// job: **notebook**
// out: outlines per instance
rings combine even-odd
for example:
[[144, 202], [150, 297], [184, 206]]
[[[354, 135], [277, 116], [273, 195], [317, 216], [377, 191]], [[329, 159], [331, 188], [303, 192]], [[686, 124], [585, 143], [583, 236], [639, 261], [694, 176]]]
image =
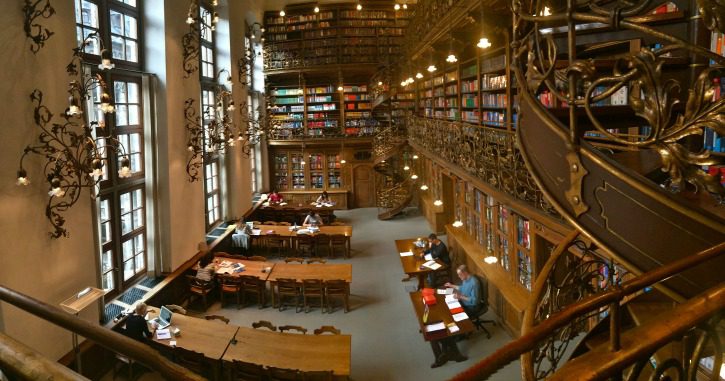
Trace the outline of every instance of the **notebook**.
[[164, 306], [162, 306], [160, 312], [159, 316], [151, 320], [157, 323], [158, 323], [158, 329], [162, 329], [166, 328], [171, 325], [172, 312]]

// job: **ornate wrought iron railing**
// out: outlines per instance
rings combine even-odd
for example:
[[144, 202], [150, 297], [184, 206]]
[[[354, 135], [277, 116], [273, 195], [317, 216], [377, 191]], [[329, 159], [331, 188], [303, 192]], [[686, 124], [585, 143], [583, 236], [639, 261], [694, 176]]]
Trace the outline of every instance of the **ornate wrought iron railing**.
[[[623, 371], [629, 367], [635, 366], [629, 377], [640, 374], [643, 364], [647, 363], [652, 353], [689, 333], [696, 336], [698, 345], [685, 356], [661, 362], [654, 370], [657, 375], [671, 368], [681, 374], [688, 374], [688, 380], [692, 380], [700, 361], [707, 353], [715, 355], [715, 369], [719, 369], [722, 358], [722, 339], [713, 328], [713, 324], [717, 325], [725, 303], [725, 282], [710, 289], [680, 305], [665, 315], [659, 316], [653, 324], [640, 326], [636, 330], [639, 341], [633, 340], [632, 333], [622, 335], [620, 323], [620, 309], [622, 301], [646, 288], [657, 284], [668, 278], [701, 264], [713, 262], [725, 255], [725, 242], [691, 256], [684, 257], [676, 261], [641, 275], [603, 292], [596, 293], [584, 298], [549, 316], [527, 332], [498, 350], [493, 354], [451, 380], [458, 381], [486, 379], [507, 364], [524, 355], [539, 350], [561, 330], [567, 329], [578, 322], [583, 316], [598, 312], [603, 308], [609, 308], [610, 324], [608, 351], [591, 352], [607, 358], [601, 359], [594, 364], [590, 361], [587, 365], [588, 378], [581, 378], [580, 367], [569, 373], [553, 372], [545, 373], [557, 379], [608, 379], [612, 377], [623, 380]], [[542, 271], [549, 272], [559, 258], [575, 240], [577, 234], [571, 234], [554, 252]], [[537, 278], [535, 289], [544, 290], [549, 280], [547, 275]], [[530, 381], [536, 379], [529, 368], [523, 367], [523, 378]], [[536, 314], [536, 310], [528, 309], [526, 319], [532, 320]], [[623, 351], [623, 337], [631, 347]], [[703, 346], [709, 342], [713, 346], [706, 352]], [[530, 361], [522, 357], [523, 362]]]
[[514, 133], [504, 130], [477, 126], [461, 122], [453, 122], [415, 117], [411, 117], [408, 124], [409, 140], [450, 163], [454, 164], [493, 187], [531, 204], [544, 212], [556, 216], [556, 213], [546, 200], [529, 173], [518, 149]]
[[379, 131], [373, 140], [373, 151], [374, 159], [376, 163], [387, 158], [402, 144], [406, 143], [406, 129], [400, 125], [393, 125]]

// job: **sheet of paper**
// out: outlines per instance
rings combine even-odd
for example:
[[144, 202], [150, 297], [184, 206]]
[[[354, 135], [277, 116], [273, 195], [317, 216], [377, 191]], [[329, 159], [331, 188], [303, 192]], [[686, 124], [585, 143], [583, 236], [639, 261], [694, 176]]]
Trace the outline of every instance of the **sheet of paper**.
[[462, 313], [455, 314], [452, 316], [454, 320], [454, 321], [458, 322], [463, 320], [468, 319], [468, 315], [464, 312], [460, 312]]
[[450, 333], [455, 333], [459, 331], [460, 329], [455, 323], [451, 323], [447, 326]]
[[450, 295], [446, 295], [445, 298], [446, 303], [455, 302], [457, 302], [456, 296], [452, 294]]
[[461, 304], [457, 301], [453, 301], [451, 302], [447, 302], [447, 305], [449, 309], [460, 308], [461, 306]]
[[259, 236], [261, 233], [261, 229], [252, 229], [252, 235]]
[[427, 332], [431, 332], [445, 329], [446, 327], [445, 323], [441, 322], [437, 323], [431, 324], [425, 326], [425, 331]]
[[433, 270], [436, 270], [442, 267], [442, 265], [434, 262], [434, 263], [429, 266], [427, 266]]
[[285, 202], [280, 202], [279, 204], [280, 206], [284, 206], [288, 204]]
[[405, 252], [401, 252], [400, 255], [402, 257], [412, 256], [413, 254], [413, 252], [411, 251], [407, 251]]
[[176, 346], [176, 342], [175, 340], [171, 340], [169, 343], [170, 346], [174, 347]]
[[437, 289], [437, 293], [441, 295], [449, 295], [453, 294], [453, 289], [451, 288], [446, 288], [442, 289]]
[[168, 328], [166, 329], [159, 329], [156, 331], [156, 335], [158, 340], [170, 339], [171, 338], [171, 334], [169, 329]]
[[433, 258], [431, 254], [425, 254], [424, 259], [427, 261], [433, 261]]

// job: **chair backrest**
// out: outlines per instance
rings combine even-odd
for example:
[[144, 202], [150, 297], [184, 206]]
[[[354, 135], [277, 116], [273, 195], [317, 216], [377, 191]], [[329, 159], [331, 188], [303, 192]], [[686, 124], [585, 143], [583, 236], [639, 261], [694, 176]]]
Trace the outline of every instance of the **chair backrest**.
[[285, 263], [296, 262], [297, 262], [301, 264], [305, 261], [304, 260], [303, 258], [295, 257], [288, 257], [284, 259]]
[[203, 375], [206, 373], [207, 366], [205, 357], [203, 353], [196, 352], [179, 347], [174, 347], [173, 352], [174, 361], [178, 364], [198, 374]]
[[303, 245], [308, 245], [308, 246], [312, 245], [313, 241], [314, 241], [314, 237], [309, 235], [303, 234], [301, 234], [296, 237], [298, 245], [302, 244]]
[[166, 307], [166, 308], [175, 313], [180, 313], [178, 314], [186, 315], [187, 313], [186, 309], [178, 305], [173, 304], [169, 304], [164, 306]]
[[205, 318], [207, 320], [218, 320], [224, 322], [225, 324], [229, 324], [230, 320], [230, 319], [220, 315], [206, 315]]
[[240, 278], [238, 277], [232, 276], [228, 274], [223, 274], [219, 276], [219, 283], [223, 286], [238, 286], [241, 282]]
[[260, 321], [252, 323], [252, 327], [256, 329], [261, 327], [269, 329], [272, 331], [277, 331], [277, 327], [272, 324], [271, 322], [264, 320], [260, 320]]
[[346, 294], [348, 286], [347, 281], [339, 279], [341, 280], [328, 280], [324, 282], [326, 291], [329, 294]]
[[332, 234], [334, 235], [330, 235], [330, 239], [333, 244], [342, 244], [347, 242], [347, 237], [343, 234]]
[[323, 243], [321, 244], [326, 244], [330, 242], [330, 237], [328, 234], [324, 233], [319, 233], [314, 236], [316, 241], [318, 244]]
[[308, 371], [302, 372], [303, 380], [306, 381], [333, 381], [333, 370], [328, 370], [326, 371]]
[[267, 260], [267, 258], [263, 256], [251, 256], [246, 258], [246, 259], [252, 261], [261, 261], [263, 262]]
[[302, 281], [303, 293], [322, 293], [323, 289], [323, 284], [322, 280], [318, 279], [303, 279]]
[[300, 286], [295, 279], [283, 278], [279, 278], [276, 280], [278, 292], [300, 292]]
[[246, 289], [255, 288], [260, 286], [260, 284], [264, 284], [264, 282], [260, 279], [254, 276], [248, 275], [243, 275], [239, 277], [242, 286]]
[[232, 364], [231, 375], [231, 379], [234, 381], [263, 381], [266, 375], [266, 371], [262, 365], [240, 361], [234, 360]]
[[266, 221], [262, 224], [265, 225], [271, 225], [275, 226], [278, 225], [276, 221]]
[[322, 326], [319, 328], [314, 330], [313, 333], [316, 335], [320, 335], [326, 333], [328, 333], [336, 335], [340, 335], [341, 331], [333, 326]]
[[190, 290], [195, 293], [205, 293], [212, 289], [214, 283], [207, 281], [201, 280], [190, 274], [187, 274], [186, 276]]
[[480, 287], [479, 292], [479, 298], [480, 302], [479, 311], [480, 311], [479, 315], [486, 313], [488, 309], [488, 283], [486, 278], [477, 275], [473, 275], [478, 279]]
[[299, 381], [302, 379], [299, 371], [295, 369], [288, 369], [271, 367], [267, 367], [268, 373], [268, 379], [271, 381]]
[[283, 221], [281, 222], [277, 222], [277, 225], [280, 226], [291, 226], [291, 223], [289, 222]]
[[282, 326], [279, 326], [278, 328], [280, 332], [291, 331], [295, 331], [304, 334], [306, 334], [308, 330], [307, 329], [300, 326], [290, 325], [286, 325]]
[[322, 258], [310, 258], [306, 260], [307, 265], [308, 264], [317, 263], [325, 264], [326, 262], [326, 260]]

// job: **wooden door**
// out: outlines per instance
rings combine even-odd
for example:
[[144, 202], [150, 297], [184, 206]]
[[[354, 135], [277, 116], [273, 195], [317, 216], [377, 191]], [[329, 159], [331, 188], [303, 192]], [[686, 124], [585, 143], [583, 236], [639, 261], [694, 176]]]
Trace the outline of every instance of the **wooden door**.
[[375, 187], [373, 170], [371, 165], [359, 165], [353, 168], [353, 177], [354, 191], [353, 195], [354, 199], [354, 207], [360, 208], [365, 207], [375, 207]]

